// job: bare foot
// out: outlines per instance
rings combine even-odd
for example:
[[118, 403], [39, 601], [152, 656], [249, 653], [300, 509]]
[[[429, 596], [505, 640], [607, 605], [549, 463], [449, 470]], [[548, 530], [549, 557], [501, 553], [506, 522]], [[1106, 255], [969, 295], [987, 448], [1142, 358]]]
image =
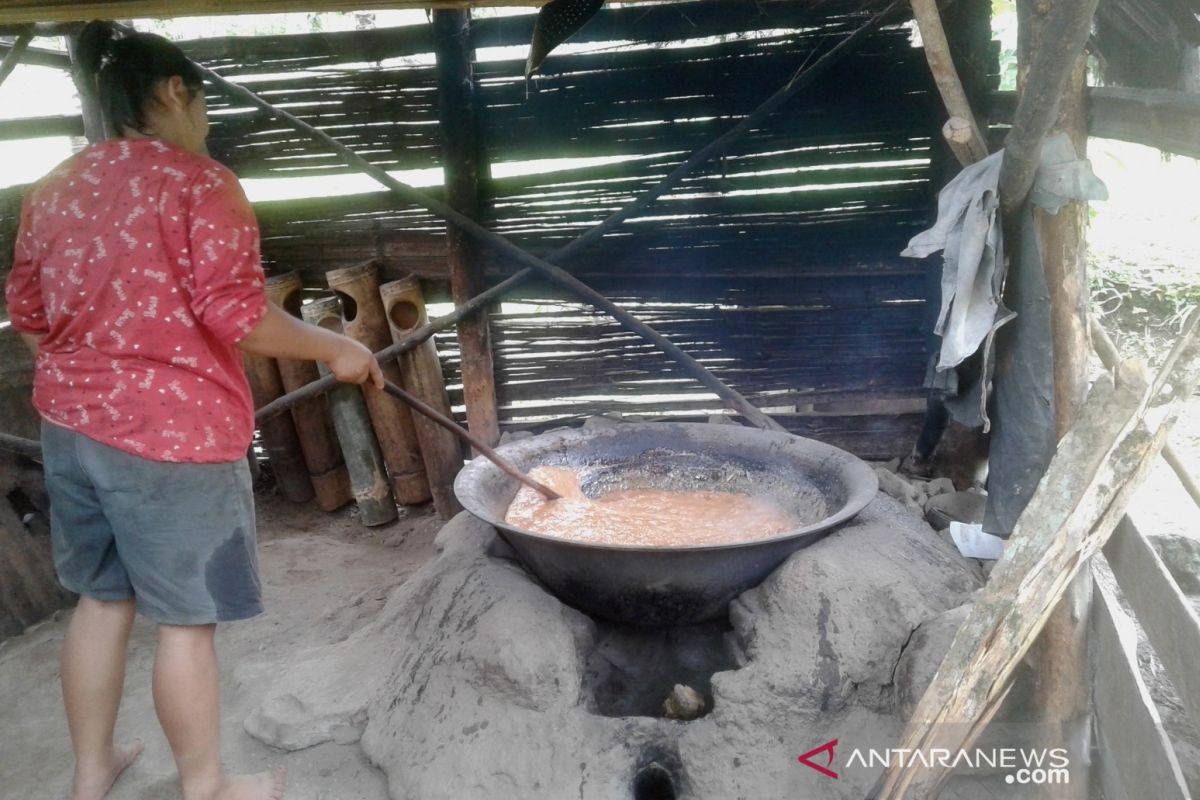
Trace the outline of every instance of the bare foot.
[[285, 784], [285, 768], [277, 767], [270, 771], [251, 775], [228, 776], [213, 800], [283, 800]]
[[93, 777], [76, 775], [71, 800], [103, 800], [120, 775], [137, 757], [143, 749], [143, 739], [137, 738], [127, 744], [114, 747], [111, 764], [107, 772]]

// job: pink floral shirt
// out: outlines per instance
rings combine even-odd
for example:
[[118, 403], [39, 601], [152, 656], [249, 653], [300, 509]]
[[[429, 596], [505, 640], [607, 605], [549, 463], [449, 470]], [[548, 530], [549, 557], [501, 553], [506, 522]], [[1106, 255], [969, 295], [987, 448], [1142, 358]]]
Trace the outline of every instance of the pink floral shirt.
[[35, 185], [26, 196], [6, 296], [12, 324], [18, 331], [43, 334], [36, 364], [33, 404], [46, 419], [112, 446], [156, 461], [229, 462], [245, 456], [254, 429], [253, 406], [236, 343], [256, 326], [267, 310], [256, 220], [235, 176], [219, 163], [155, 139], [116, 139], [89, 146]]

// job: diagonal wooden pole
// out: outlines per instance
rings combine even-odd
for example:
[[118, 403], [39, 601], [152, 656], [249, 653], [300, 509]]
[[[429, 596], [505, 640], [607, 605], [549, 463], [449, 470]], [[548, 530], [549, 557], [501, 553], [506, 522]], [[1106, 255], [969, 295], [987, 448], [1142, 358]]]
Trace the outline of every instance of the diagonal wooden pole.
[[29, 26], [17, 38], [0, 63], [0, 85], [4, 82], [13, 71], [34, 38], [33, 26]]
[[[953, 59], [936, 0], [911, 0], [912, 9], [921, 37], [926, 58], [944, 104], [951, 118], [950, 133], [947, 138], [952, 150], [963, 166], [982, 160], [988, 156], [986, 140], [977, 122]], [[956, 131], [955, 119], [965, 123], [963, 147], [956, 147], [957, 141], [953, 136]]]
[[[439, 200], [402, 183], [317, 128], [276, 107], [249, 90], [231, 82], [206, 67], [199, 66], [206, 76], [224, 92], [268, 113], [326, 145], [351, 165], [367, 174], [404, 199], [429, 209], [502, 255], [523, 266], [523, 270], [476, 297], [469, 305], [438, 319], [378, 355], [390, 358], [428, 339], [432, 334], [481, 308], [537, 272], [610, 314], [619, 322], [662, 349], [695, 378], [760, 428], [783, 431], [782, 427], [717, 378], [683, 350], [639, 320], [550, 261], [562, 261], [600, 240], [603, 236], [674, 188], [700, 165], [717, 156], [845, 56], [852, 48], [907, 4], [904, 0], [894, 0], [808, 67], [798, 71], [792, 78], [754, 111], [713, 142], [699, 150], [654, 187], [544, 260], [527, 252]], [[258, 419], [289, 409], [292, 395], [287, 395], [258, 411]], [[332, 381], [313, 392], [327, 391]]]

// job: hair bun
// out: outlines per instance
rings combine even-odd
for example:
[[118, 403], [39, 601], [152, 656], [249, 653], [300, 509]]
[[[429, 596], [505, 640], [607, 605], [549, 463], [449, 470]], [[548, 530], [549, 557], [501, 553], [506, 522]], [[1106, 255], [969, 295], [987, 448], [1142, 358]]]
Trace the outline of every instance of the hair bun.
[[75, 56], [81, 68], [85, 73], [95, 75], [112, 60], [116, 38], [115, 28], [112, 23], [107, 21], [93, 20], [85, 25], [78, 37]]

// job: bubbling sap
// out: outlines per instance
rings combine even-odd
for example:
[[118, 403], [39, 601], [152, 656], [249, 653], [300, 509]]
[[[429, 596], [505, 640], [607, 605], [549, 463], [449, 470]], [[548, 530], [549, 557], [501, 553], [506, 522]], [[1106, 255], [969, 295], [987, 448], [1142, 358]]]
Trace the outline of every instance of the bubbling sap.
[[529, 486], [522, 487], [508, 509], [504, 521], [516, 527], [568, 540], [601, 544], [667, 547], [728, 544], [758, 540], [801, 527], [800, 519], [764, 500], [737, 493], [709, 491], [675, 491], [655, 489], [616, 490], [593, 499], [583, 495], [578, 472], [564, 467], [539, 466], [530, 471], [530, 476], [562, 495], [561, 499], [551, 501]]

